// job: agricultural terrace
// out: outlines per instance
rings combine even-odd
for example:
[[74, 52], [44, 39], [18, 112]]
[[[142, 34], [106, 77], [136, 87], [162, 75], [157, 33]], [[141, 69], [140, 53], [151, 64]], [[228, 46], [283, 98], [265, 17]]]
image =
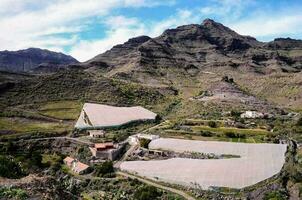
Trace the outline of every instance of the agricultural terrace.
[[139, 161], [128, 161], [121, 164], [121, 169], [152, 179], [187, 186], [194, 186], [198, 185], [205, 189], [212, 187], [225, 187], [238, 189], [253, 185], [259, 182], [271, 177], [280, 172], [285, 160], [285, 156], [287, 145], [283, 144], [256, 144], [234, 143], [227, 142], [199, 141], [161, 138], [152, 141], [149, 145], [149, 149], [166, 150], [181, 152], [186, 152], [213, 153], [217, 155], [237, 155], [241, 158], [218, 159], [198, 159], [174, 158], [165, 160]]

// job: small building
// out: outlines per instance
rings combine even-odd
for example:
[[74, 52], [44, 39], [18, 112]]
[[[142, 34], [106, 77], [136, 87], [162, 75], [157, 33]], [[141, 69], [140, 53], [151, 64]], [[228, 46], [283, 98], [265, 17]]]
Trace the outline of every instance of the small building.
[[259, 112], [253, 111], [246, 111], [239, 116], [242, 118], [253, 119], [260, 118], [264, 118], [264, 114]]
[[78, 160], [68, 156], [69, 157], [67, 157], [63, 160], [64, 164], [65, 164], [74, 172], [78, 174], [83, 174], [87, 172], [88, 172], [89, 168], [89, 166], [79, 161]]
[[89, 131], [89, 136], [93, 138], [100, 138], [105, 137], [105, 131], [103, 130], [89, 130], [88, 133]]
[[95, 143], [93, 147], [89, 147], [90, 150], [93, 156], [94, 157], [99, 159], [114, 160], [116, 159], [121, 152], [122, 149], [124, 145], [116, 144], [115, 144], [112, 142], [109, 142], [105, 143]]

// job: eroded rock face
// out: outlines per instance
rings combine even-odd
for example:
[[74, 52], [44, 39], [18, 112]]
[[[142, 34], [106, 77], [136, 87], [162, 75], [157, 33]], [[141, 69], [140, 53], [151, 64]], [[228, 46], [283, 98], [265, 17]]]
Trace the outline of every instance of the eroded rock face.
[[146, 36], [137, 37], [129, 40], [123, 44], [115, 46], [110, 50], [93, 58], [85, 63], [86, 66], [98, 66], [106, 69], [109, 76], [115, 76], [119, 77], [120, 73], [124, 77], [134, 76], [139, 77], [147, 73], [156, 76], [164, 76], [167, 74], [157, 73], [159, 68], [170, 69], [183, 69], [185, 74], [187, 66], [195, 66], [194, 74], [207, 67], [218, 67], [229, 66], [230, 63], [235, 63], [237, 67], [249, 68], [257, 73], [268, 73], [275, 71], [295, 72], [301, 70], [302, 52], [293, 54], [276, 51], [282, 49], [298, 49], [302, 46], [302, 42], [298, 40], [286, 39], [278, 39], [269, 43], [263, 43], [250, 36], [244, 36], [239, 34], [227, 27], [210, 19], [205, 19], [202, 24], [195, 24], [180, 26], [174, 29], [169, 29], [163, 32], [163, 34], [155, 38], [150, 38]]
[[0, 51], [0, 70], [4, 71], [17, 72], [28, 72], [36, 69], [40, 67], [42, 69], [48, 71], [44, 68], [48, 68], [51, 71], [55, 70], [66, 65], [74, 63], [78, 63], [78, 61], [72, 57], [64, 54], [36, 48], [30, 48], [25, 50], [13, 51]]

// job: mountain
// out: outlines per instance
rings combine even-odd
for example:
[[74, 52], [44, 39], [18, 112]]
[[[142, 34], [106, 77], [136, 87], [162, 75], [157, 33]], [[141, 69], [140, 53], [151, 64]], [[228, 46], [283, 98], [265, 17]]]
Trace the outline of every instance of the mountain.
[[[259, 42], [253, 37], [241, 35], [220, 23], [207, 19], [200, 24], [185, 25], [164, 31], [160, 36], [153, 38], [142, 36], [130, 39], [123, 44], [116, 45], [111, 49], [83, 63], [67, 64], [65, 59], [60, 59], [60, 65], [39, 64], [34, 70], [47, 71], [64, 68], [52, 74], [45, 74], [45, 80], [53, 80], [54, 84], [50, 82], [43, 84], [39, 83], [41, 77], [21, 76], [14, 74], [0, 74], [2, 78], [6, 77], [1, 83], [1, 90], [6, 92], [3, 99], [12, 99], [11, 103], [15, 102], [16, 97], [9, 95], [17, 94], [23, 97], [18, 99], [20, 104], [31, 101], [29, 94], [39, 97], [34, 101], [47, 101], [47, 97], [53, 100], [70, 99], [77, 99], [84, 95], [86, 101], [109, 102], [122, 102], [126, 99], [112, 98], [98, 91], [103, 91], [106, 85], [99, 82], [113, 82], [117, 80], [123, 84], [123, 88], [108, 87], [106, 93], [118, 94], [118, 91], [126, 92], [129, 98], [135, 96], [135, 103], [140, 99], [127, 90], [134, 85], [145, 90], [150, 89], [160, 96], [169, 96], [169, 100], [174, 101], [173, 105], [179, 105], [174, 98], [179, 99], [183, 108], [179, 107], [178, 112], [187, 111], [193, 113], [202, 102], [209, 105], [213, 103], [220, 105], [222, 101], [229, 107], [254, 108], [260, 110], [264, 108], [280, 107], [301, 110], [302, 100], [302, 47], [302, 41], [288, 38], [278, 38], [271, 42]], [[238, 102], [228, 98], [214, 98], [207, 100], [193, 98], [207, 91], [217, 97], [233, 95], [238, 96]], [[226, 85], [221, 83], [222, 78], [226, 76], [233, 80], [233, 84]], [[192, 105], [193, 100], [196, 106], [188, 109], [187, 105]], [[65, 74], [73, 74], [75, 80]], [[76, 84], [79, 79], [83, 87]], [[66, 86], [69, 82], [74, 84]], [[41, 63], [47, 63], [44, 59]], [[17, 61], [23, 58], [18, 57]]]
[[175, 87], [188, 98], [193, 96], [201, 90], [207, 90], [220, 81], [223, 76], [228, 76], [233, 78], [242, 87], [250, 93], [271, 102], [291, 107], [300, 108], [302, 102], [301, 98], [302, 90], [300, 86], [302, 63], [302, 41], [288, 38], [278, 38], [271, 42], [261, 42], [250, 36], [241, 35], [220, 23], [214, 21], [210, 19], [206, 19], [200, 24], [193, 24], [180, 26], [176, 28], [166, 30], [159, 36], [155, 38], [151, 38], [147, 36], [142, 36], [130, 39], [126, 43], [117, 45], [111, 49], [81, 64], [90, 72], [100, 73], [105, 76], [156, 87], [169, 86]]
[[161, 36], [154, 38], [143, 36], [131, 39], [123, 44], [115, 46], [110, 50], [87, 61], [86, 65], [102, 68], [107, 70], [108, 75], [113, 76], [128, 76], [139, 71], [140, 75], [143, 72], [149, 73], [159, 68], [182, 68], [190, 71], [200, 71], [205, 68], [209, 67], [224, 66], [230, 66], [242, 68], [265, 74], [275, 71], [297, 72], [302, 70], [301, 58], [302, 52], [301, 48], [302, 40], [283, 39], [279, 38], [272, 42], [267, 43], [259, 42], [255, 38], [248, 36], [243, 36], [237, 33], [225, 26], [210, 19], [205, 19], [202, 24], [194, 24], [181, 26], [174, 29], [167, 29]]
[[41, 49], [37, 48], [27, 48], [29, 49], [14, 51], [0, 51], [0, 70], [4, 71], [15, 72], [29, 72], [34, 70], [37, 71], [54, 71], [64, 66], [69, 64], [78, 63], [78, 61], [72, 57], [64, 54]]

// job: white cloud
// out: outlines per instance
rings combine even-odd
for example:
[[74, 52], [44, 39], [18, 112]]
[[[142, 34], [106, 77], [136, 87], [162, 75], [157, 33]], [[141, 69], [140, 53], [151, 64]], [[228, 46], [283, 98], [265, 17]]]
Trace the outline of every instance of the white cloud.
[[124, 16], [120, 16], [110, 17], [106, 20], [105, 24], [109, 27], [105, 37], [101, 39], [88, 41], [84, 40], [80, 41], [78, 44], [74, 45], [69, 54], [81, 61], [86, 61], [99, 54], [104, 52], [112, 47], [117, 44], [121, 44], [125, 42], [130, 38], [142, 35], [147, 35], [153, 37], [159, 36], [163, 31], [169, 28], [173, 28], [185, 24], [198, 22], [200, 18], [197, 16], [193, 16], [192, 12], [188, 10], [179, 10], [176, 14], [168, 18], [158, 22], [152, 22], [151, 24], [147, 24], [140, 20], [136, 18], [128, 18]]
[[[153, 1], [149, 0], [65, 0], [51, 0], [47, 1], [33, 0], [0, 0], [0, 38], [1, 50], [14, 50], [31, 47], [32, 46], [43, 48], [50, 48], [63, 49], [66, 45], [71, 43], [71, 39], [61, 35], [67, 33], [73, 37], [78, 33], [85, 30], [87, 21], [93, 17], [103, 17], [109, 14], [114, 9], [126, 7], [148, 7], [158, 5], [166, 4], [173, 1], [167, 1], [163, 2], [158, 0]], [[52, 38], [48, 36], [52, 34]]]
[[230, 27], [234, 29], [236, 31], [241, 34], [247, 35], [251, 35], [255, 37], [264, 37], [268, 36], [272, 37], [287, 34], [287, 35], [291, 34], [295, 34], [302, 33], [302, 15], [300, 14], [295, 14], [291, 15], [289, 14], [285, 14], [287, 15], [273, 16], [260, 16], [256, 17], [256, 16], [250, 19], [239, 21], [233, 24], [230, 24]]
[[113, 47], [114, 45], [124, 43], [130, 38], [145, 34], [146, 33], [146, 29], [145, 25], [135, 18], [127, 18], [123, 16], [117, 16], [115, 17], [111, 17], [106, 20], [105, 23], [108, 27], [108, 29], [106, 32], [106, 37], [101, 39], [88, 41], [86, 40], [82, 40], [77, 44], [74, 45], [69, 53], [80, 61], [85, 61]]
[[[0, 50], [14, 50], [31, 47], [37, 47], [58, 50], [70, 49], [69, 53], [81, 61], [89, 59], [96, 55], [105, 51], [117, 44], [123, 43], [130, 38], [141, 35], [147, 35], [153, 37], [160, 35], [164, 30], [181, 25], [195, 23], [201, 23], [202, 19], [212, 17], [229, 26], [241, 34], [250, 35], [257, 37], [271, 37], [289, 33], [294, 34], [302, 34], [302, 16], [299, 11], [293, 12], [293, 8], [287, 8], [281, 13], [276, 14], [274, 10], [268, 11], [262, 9], [256, 5], [254, 0], [209, 0], [206, 6], [199, 6], [189, 9], [184, 8], [176, 10], [175, 14], [159, 21], [151, 21], [145, 19], [112, 14], [116, 9], [123, 8], [131, 8], [135, 9], [165, 5], [174, 5], [176, 0], [77, 0], [50, 0], [46, 1], [36, 0], [0, 0]], [[80, 37], [82, 33], [90, 29], [93, 23], [100, 23], [106, 27], [106, 30], [99, 30], [106, 35], [101, 38], [88, 39]], [[249, 6], [253, 6], [258, 9], [250, 10]]]

